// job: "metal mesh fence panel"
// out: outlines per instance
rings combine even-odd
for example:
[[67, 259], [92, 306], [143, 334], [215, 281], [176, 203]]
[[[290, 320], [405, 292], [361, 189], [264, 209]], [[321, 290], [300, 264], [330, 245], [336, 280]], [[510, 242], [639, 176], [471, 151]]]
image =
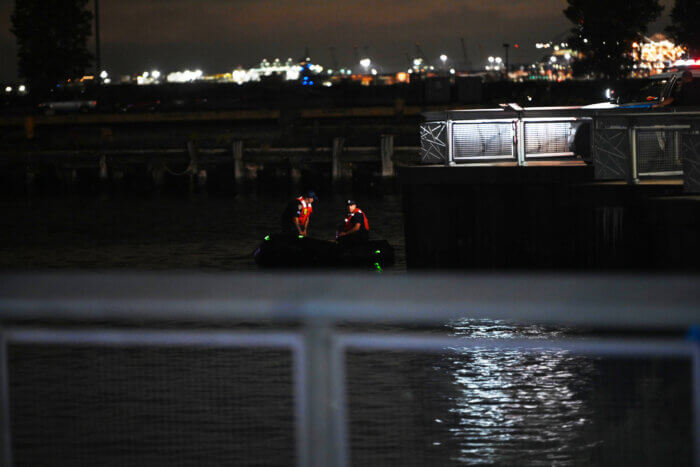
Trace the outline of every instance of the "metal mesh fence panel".
[[662, 131], [640, 131], [637, 132], [637, 151], [638, 171], [640, 175], [647, 173], [670, 172], [682, 171], [682, 160], [679, 149], [680, 141], [679, 132], [670, 130]]
[[426, 164], [443, 163], [447, 160], [447, 136], [446, 123], [427, 123], [420, 125], [421, 148], [420, 153], [421, 162]]
[[513, 130], [512, 123], [477, 123], [469, 124], [457, 123], [453, 124], [452, 136], [453, 142], [453, 155], [454, 159], [507, 159], [514, 158], [513, 149]]
[[571, 152], [572, 127], [570, 122], [524, 122], [526, 157], [546, 156], [552, 154], [567, 154]]
[[289, 465], [295, 463], [294, 400], [291, 351], [273, 349], [146, 347], [119, 347], [36, 345], [21, 344], [9, 346], [10, 409], [13, 455], [16, 466], [116, 466]]

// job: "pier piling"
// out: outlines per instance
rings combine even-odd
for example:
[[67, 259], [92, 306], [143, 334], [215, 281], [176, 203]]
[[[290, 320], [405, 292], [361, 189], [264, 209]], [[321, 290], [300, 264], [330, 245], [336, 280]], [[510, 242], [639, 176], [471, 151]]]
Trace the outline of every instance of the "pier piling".
[[243, 150], [243, 141], [234, 141], [232, 145], [232, 150], [234, 165], [234, 179], [236, 187], [240, 187], [242, 185], [244, 178]]
[[393, 177], [394, 175], [393, 154], [394, 156], [394, 135], [381, 135], [381, 162], [382, 178]]
[[189, 171], [190, 191], [194, 191], [195, 185], [195, 179], [198, 178], [199, 171], [198, 168], [198, 147], [196, 141], [190, 140], [187, 145], [188, 152], [190, 158]]

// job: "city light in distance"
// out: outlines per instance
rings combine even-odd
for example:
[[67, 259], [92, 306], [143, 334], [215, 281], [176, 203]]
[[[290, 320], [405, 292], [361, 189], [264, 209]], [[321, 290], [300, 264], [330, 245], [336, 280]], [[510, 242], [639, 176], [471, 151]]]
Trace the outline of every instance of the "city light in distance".
[[24, 85], [20, 85], [18, 89], [20, 93], [24, 93], [26, 90], [26, 86]]
[[447, 60], [448, 59], [447, 55], [443, 54], [441, 56], [440, 54], [440, 59], [443, 63], [444, 64]]
[[369, 58], [365, 58], [360, 61], [360, 65], [365, 68], [367, 69], [371, 65], [371, 61]]
[[12, 92], [12, 88], [11, 86], [7, 86], [5, 89], [5, 92], [10, 93]]
[[107, 71], [103, 70], [100, 74], [100, 78], [104, 80], [105, 79], [109, 76]]

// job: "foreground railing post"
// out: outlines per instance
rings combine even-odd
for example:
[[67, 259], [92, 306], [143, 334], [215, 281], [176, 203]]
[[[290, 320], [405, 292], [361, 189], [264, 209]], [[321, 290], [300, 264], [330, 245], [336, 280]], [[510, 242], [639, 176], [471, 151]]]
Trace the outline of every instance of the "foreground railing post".
[[306, 401], [305, 405], [308, 412], [306, 427], [307, 431], [301, 434], [304, 438], [307, 465], [311, 467], [330, 467], [344, 465], [338, 462], [339, 447], [337, 443], [336, 429], [337, 405], [333, 399], [333, 377], [336, 372], [333, 367], [332, 324], [327, 321], [315, 321], [306, 323], [305, 330], [305, 367], [304, 376], [306, 380]]
[[0, 467], [10, 467], [12, 464], [10, 427], [9, 398], [9, 384], [8, 361], [7, 343], [5, 335], [0, 327]]
[[331, 364], [331, 396], [333, 420], [334, 452], [337, 467], [346, 467], [351, 465], [350, 451], [349, 446], [349, 436], [350, 430], [348, 413], [349, 409], [347, 395], [347, 374], [345, 354], [345, 347], [341, 345], [338, 339], [334, 339], [332, 343]]
[[447, 152], [447, 166], [456, 166], [456, 163], [454, 159], [454, 149], [453, 126], [453, 122], [449, 116], [446, 122], [446, 130]]
[[629, 164], [630, 162], [628, 184], [638, 184], [639, 180], [637, 158], [637, 129], [630, 122], [629, 133], [629, 139], [630, 155]]
[[524, 127], [525, 124], [521, 115], [519, 115], [517, 120], [514, 126], [515, 135], [514, 142], [514, 150], [516, 154], [518, 166], [526, 166], [526, 156], [524, 134], [525, 134]]
[[692, 364], [692, 391], [694, 442], [694, 466], [700, 467], [700, 326], [694, 326], [690, 332], [690, 338], [693, 345]]

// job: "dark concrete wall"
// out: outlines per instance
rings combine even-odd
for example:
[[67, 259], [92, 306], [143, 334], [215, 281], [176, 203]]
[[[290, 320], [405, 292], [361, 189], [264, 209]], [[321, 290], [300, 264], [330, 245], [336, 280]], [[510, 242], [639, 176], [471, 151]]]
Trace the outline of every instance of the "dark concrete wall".
[[404, 167], [398, 170], [404, 205], [407, 263], [410, 268], [521, 269], [700, 269], [698, 240], [700, 236], [700, 198], [683, 196], [680, 183], [631, 186], [622, 184], [603, 185], [589, 182], [592, 172], [591, 167], [485, 167], [431, 168]]

